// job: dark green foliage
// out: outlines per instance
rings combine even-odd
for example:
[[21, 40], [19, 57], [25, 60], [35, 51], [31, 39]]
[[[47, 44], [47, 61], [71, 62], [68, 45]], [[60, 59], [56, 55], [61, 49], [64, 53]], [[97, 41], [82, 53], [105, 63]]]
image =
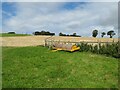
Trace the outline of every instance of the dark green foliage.
[[103, 54], [109, 56], [115, 57], [116, 58], [120, 58], [119, 50], [118, 49], [118, 45], [119, 47], [118, 43], [114, 43], [108, 44], [110, 43], [102, 44], [102, 43], [95, 45], [90, 45], [86, 43], [82, 43], [79, 45], [77, 46], [80, 46], [80, 52], [84, 52], [82, 51], [86, 52], [90, 51], [91, 52], [99, 54]]
[[106, 54], [107, 49], [106, 51], [106, 45], [100, 45], [99, 48], [100, 46], [99, 54]]
[[66, 36], [66, 34], [64, 34], [61, 32], [60, 31], [59, 36]]
[[95, 45], [93, 48], [92, 52], [95, 53], [99, 54], [97, 53], [99, 53], [98, 45]]
[[112, 56], [118, 58], [120, 58], [120, 56], [118, 52], [118, 43], [113, 43], [111, 44], [101, 45], [99, 50], [100, 54], [104, 54]]
[[59, 35], [60, 36], [64, 35], [60, 32]]
[[51, 35], [52, 36], [56, 34], [54, 33], [52, 33], [48, 31], [40, 31], [42, 32], [37, 31], [32, 33], [35, 35]]
[[108, 36], [109, 34], [111, 39], [115, 34], [115, 33], [112, 29], [111, 31], [108, 31], [107, 34]]
[[105, 31], [104, 33], [103, 31], [101, 34], [101, 37], [105, 37], [103, 36], [106, 35]]
[[15, 32], [8, 32], [8, 34], [15, 34]]
[[80, 37], [82, 36], [75, 34], [77, 33], [70, 34], [72, 35], [67, 34], [64, 34], [61, 32], [60, 31], [59, 36], [71, 36], [76, 37]]
[[90, 50], [91, 48], [89, 47], [91, 46], [86, 43], [82, 43], [79, 45], [77, 46], [80, 46], [80, 52], [85, 51], [86, 52]]
[[94, 37], [96, 37], [98, 34], [98, 30], [93, 30], [92, 35]]

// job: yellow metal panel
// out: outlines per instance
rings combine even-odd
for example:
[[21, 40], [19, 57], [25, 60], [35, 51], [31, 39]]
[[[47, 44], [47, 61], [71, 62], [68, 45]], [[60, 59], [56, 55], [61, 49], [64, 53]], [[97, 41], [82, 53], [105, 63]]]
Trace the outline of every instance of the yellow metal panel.
[[76, 48], [71, 50], [71, 52], [75, 51], [80, 49], [80, 47], [78, 47]]

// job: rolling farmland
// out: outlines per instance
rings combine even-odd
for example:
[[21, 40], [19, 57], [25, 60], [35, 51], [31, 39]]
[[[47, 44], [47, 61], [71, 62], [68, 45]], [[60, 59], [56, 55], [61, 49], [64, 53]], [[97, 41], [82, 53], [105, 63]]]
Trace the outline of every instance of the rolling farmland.
[[52, 36], [54, 37], [48, 36], [18, 36], [16, 37], [0, 37], [0, 43], [1, 41], [0, 45], [5, 46], [21, 47], [29, 46], [33, 46], [44, 45], [45, 43], [45, 39], [48, 39], [49, 37], [49, 40], [61, 41], [66, 42], [99, 42], [97, 41], [102, 42], [113, 42], [113, 39], [115, 43], [116, 41], [117, 43], [118, 39], [102, 38], [98, 38], [88, 37], [68, 37], [64, 36], [66, 37], [62, 36]]
[[118, 59], [101, 55], [95, 54], [88, 52], [75, 52], [73, 53], [61, 51], [62, 52], [53, 52], [46, 47], [38, 46], [34, 46], [36, 47], [3, 47], [3, 58], [2, 63], [3, 61], [2, 68], [3, 66], [2, 79], [2, 87], [5, 88], [118, 88]]
[[116, 43], [118, 39], [102, 38], [93, 38], [73, 37], [53, 36], [54, 37], [48, 36], [17, 36], [13, 37], [0, 37], [1, 45], [3, 46], [2, 49], [2, 53], [3, 73], [2, 84], [3, 88], [18, 88], [16, 87], [23, 88], [69, 88], [90, 88], [88, 87], [95, 88], [117, 88], [118, 86], [118, 70], [118, 60], [117, 58], [109, 57], [102, 55], [92, 53], [88, 52], [75, 52], [73, 53], [61, 51], [62, 52], [54, 52], [50, 50], [49, 51], [47, 47], [40, 46], [38, 45], [43, 45], [45, 44], [45, 40], [50, 40], [68, 42], [113, 42], [113, 39]]
[[1, 10], [2, 18], [1, 16], [0, 35], [0, 42], [1, 70], [0, 85], [2, 90], [19, 89], [19, 90], [34, 89], [62, 89], [66, 90], [70, 88], [77, 90], [82, 89], [95, 89], [106, 90], [104, 89], [113, 90], [120, 90], [119, 77], [119, 71], [120, 49], [120, 36], [118, 20], [119, 14], [118, 12], [119, 6], [118, 2], [110, 1], [110, 3], [105, 0], [104, 1], [100, 0], [93, 2], [93, 0], [80, 0], [76, 2], [67, 0], [58, 1], [45, 0], [47, 1], [40, 2], [37, 0], [26, 0], [24, 3], [24, 0], [19, 1], [19, 0], [6, 0], [7, 1], [2, 0], [0, 6], [1, 4]]

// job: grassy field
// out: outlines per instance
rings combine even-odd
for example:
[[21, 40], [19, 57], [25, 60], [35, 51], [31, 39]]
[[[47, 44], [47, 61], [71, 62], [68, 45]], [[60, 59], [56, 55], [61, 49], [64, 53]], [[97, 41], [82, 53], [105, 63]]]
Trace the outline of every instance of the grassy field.
[[0, 37], [7, 37], [20, 36], [31, 36], [28, 34], [12, 34], [4, 33], [0, 33]]
[[15, 48], [9, 47], [3, 47], [3, 63], [2, 84], [3, 88], [11, 88], [9, 87], [16, 88], [64, 88], [117, 88], [118, 86], [118, 60], [114, 58], [90, 53], [86, 52], [75, 52], [73, 53], [62, 51], [53, 52], [46, 47], [39, 46], [37, 47], [13, 47]]

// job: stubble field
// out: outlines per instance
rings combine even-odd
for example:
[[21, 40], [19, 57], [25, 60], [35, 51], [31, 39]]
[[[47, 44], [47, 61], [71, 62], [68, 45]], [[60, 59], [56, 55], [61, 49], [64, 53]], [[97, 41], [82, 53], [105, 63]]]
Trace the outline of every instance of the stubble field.
[[49, 36], [16, 36], [18, 37], [15, 36], [13, 37], [0, 37], [0, 40], [1, 44], [0, 45], [5, 46], [21, 47], [29, 46], [33, 46], [44, 45], [45, 43], [45, 39], [48, 39], [49, 37], [49, 40], [61, 41], [68, 42], [114, 42], [112, 41], [116, 42], [119, 40], [117, 39], [104, 38], [100, 38], [86, 37], [71, 37], [57, 36], [51, 36], [53, 37]]

